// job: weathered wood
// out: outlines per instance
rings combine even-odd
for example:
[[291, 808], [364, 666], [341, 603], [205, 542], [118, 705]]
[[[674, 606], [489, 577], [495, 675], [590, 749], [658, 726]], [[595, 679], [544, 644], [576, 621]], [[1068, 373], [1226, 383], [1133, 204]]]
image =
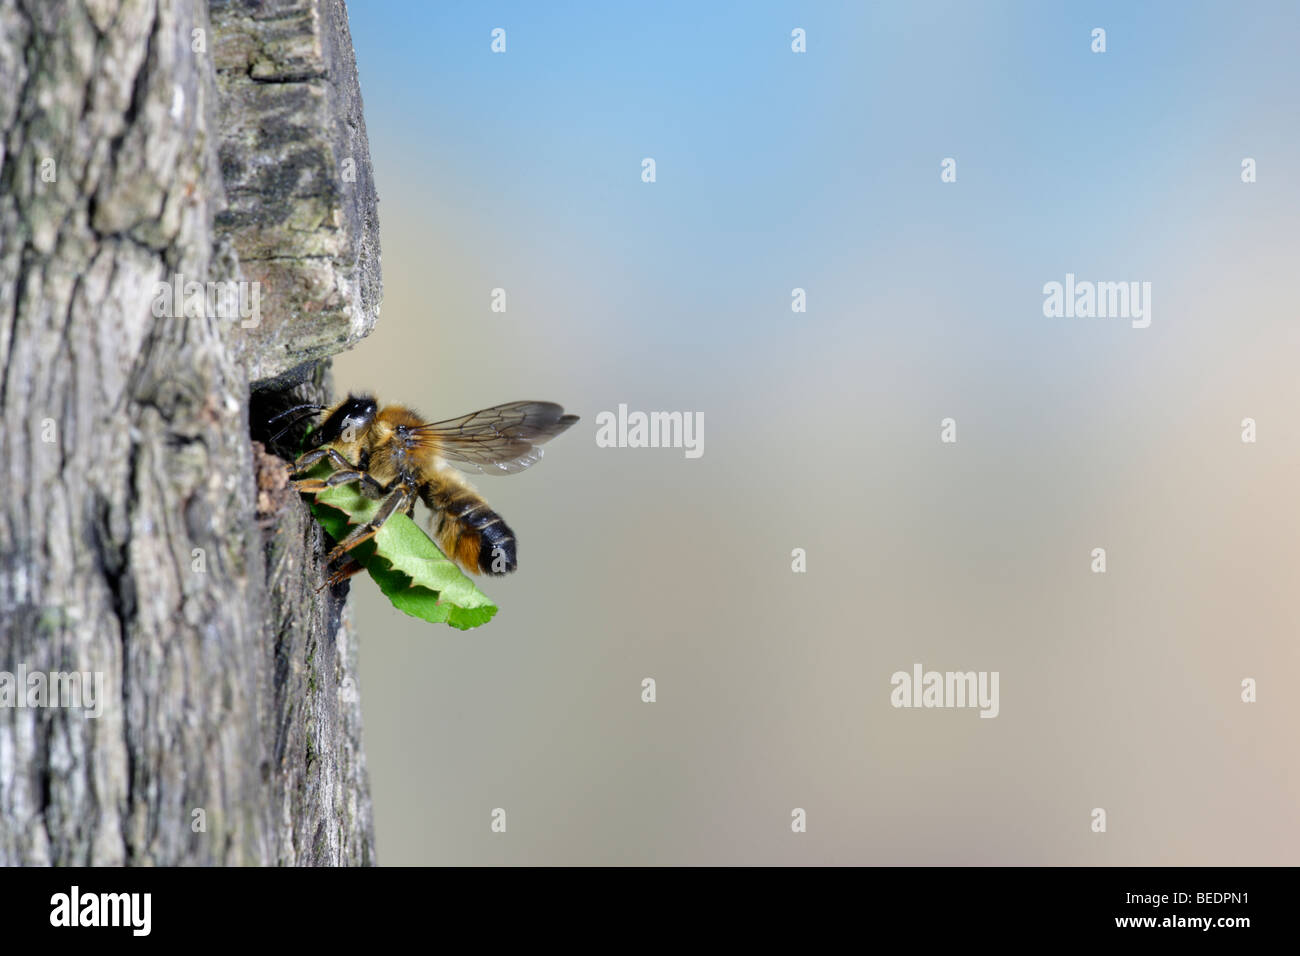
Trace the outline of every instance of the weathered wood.
[[213, 0], [214, 60], [219, 91], [220, 162], [229, 204], [217, 219], [218, 228], [230, 234], [246, 276], [260, 283], [264, 321], [248, 332], [247, 363], [252, 381], [270, 378], [296, 366], [348, 349], [373, 329], [381, 298], [376, 200], [351, 39], [342, 3], [317, 0]]
[[[244, 106], [232, 100], [219, 107], [212, 50], [224, 42], [201, 0], [0, 0], [0, 672], [89, 672], [103, 675], [102, 717], [89, 718], [81, 707], [17, 707], [0, 692], [0, 863], [127, 864], [368, 863], [375, 860], [363, 756], [354, 648], [338, 593], [317, 592], [321, 534], [298, 497], [274, 490], [284, 466], [249, 441], [249, 381], [286, 368], [290, 356], [318, 357], [361, 335], [378, 299], [378, 253], [364, 238], [374, 219], [373, 192], [353, 205], [352, 233], [333, 218], [297, 220], [295, 241], [257, 225], [257, 196], [293, 207], [301, 200], [279, 180], [231, 183], [246, 215], [218, 219], [225, 200], [217, 152]], [[295, 125], [296, 154], [330, 154], [360, 112], [342, 2], [301, 3], [331, 55], [310, 84], [327, 92]], [[156, 282], [249, 280], [238, 254], [256, 240], [276, 270], [255, 273], [271, 286], [258, 329], [208, 309], [174, 312], [156, 299]], [[348, 317], [348, 335], [293, 345], [311, 317]], [[259, 27], [269, 62], [280, 62], [272, 16]], [[282, 275], [307, 275], [327, 260], [334, 276], [280, 285]]]

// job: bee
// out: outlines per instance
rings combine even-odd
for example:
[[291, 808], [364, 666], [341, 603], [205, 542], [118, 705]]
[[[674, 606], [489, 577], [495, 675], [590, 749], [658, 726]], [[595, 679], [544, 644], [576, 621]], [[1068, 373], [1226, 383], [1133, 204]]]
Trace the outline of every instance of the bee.
[[[426, 423], [418, 413], [402, 405], [380, 406], [373, 395], [352, 395], [322, 413], [320, 427], [309, 436], [309, 449], [294, 462], [294, 475], [299, 475], [326, 460], [335, 470], [325, 478], [299, 478], [293, 482], [300, 491], [314, 493], [344, 484], [357, 484], [367, 497], [384, 502], [371, 520], [353, 530], [327, 555], [327, 566], [346, 556], [346, 561], [328, 580], [331, 585], [361, 570], [349, 552], [372, 538], [392, 515], [402, 511], [412, 518], [416, 502], [421, 500], [432, 513], [435, 537], [444, 554], [470, 573], [506, 574], [517, 568], [517, 544], [513, 530], [455, 468], [486, 474], [513, 474], [525, 470], [543, 458], [541, 445], [572, 426], [579, 418], [553, 402], [521, 401], [499, 405], [442, 422]], [[303, 409], [322, 410], [320, 405], [300, 405], [281, 414], [277, 418]]]

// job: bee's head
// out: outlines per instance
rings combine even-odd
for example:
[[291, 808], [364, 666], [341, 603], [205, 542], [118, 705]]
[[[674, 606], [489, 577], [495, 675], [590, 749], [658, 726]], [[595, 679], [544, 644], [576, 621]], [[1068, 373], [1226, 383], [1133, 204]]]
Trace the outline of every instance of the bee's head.
[[358, 436], [365, 431], [374, 420], [377, 410], [377, 402], [373, 397], [365, 395], [359, 396], [349, 396], [328, 412], [322, 425], [312, 436], [313, 448], [336, 442], [350, 444], [356, 441]]

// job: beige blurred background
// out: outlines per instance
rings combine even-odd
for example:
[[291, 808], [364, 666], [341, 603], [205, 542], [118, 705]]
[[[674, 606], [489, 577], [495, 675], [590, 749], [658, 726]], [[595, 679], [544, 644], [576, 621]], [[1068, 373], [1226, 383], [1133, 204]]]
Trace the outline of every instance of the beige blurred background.
[[[385, 298], [376, 333], [335, 365], [340, 388], [369, 388], [438, 420], [512, 399], [554, 399], [583, 417], [528, 473], [476, 482], [519, 536], [519, 572], [480, 584], [502, 609], [488, 626], [464, 633], [403, 616], [363, 577], [354, 581], [365, 733], [382, 864], [1294, 864], [1300, 860], [1297, 570], [1299, 565], [1295, 180], [1295, 11], [1265, 6], [1237, 22], [1208, 7], [1068, 11], [970, 5], [790, 13], [778, 6], [655, 15], [593, 10], [547, 18], [521, 7], [402, 14], [351, 9], [380, 198]], [[1153, 325], [1138, 331], [1121, 320], [1043, 318], [1041, 287], [1070, 271], [1086, 279], [1152, 281]], [[890, 676], [919, 662], [928, 669], [1000, 671], [1000, 715], [890, 707]], [[704, 413], [704, 453], [596, 447], [595, 415], [619, 407]], [[1093, 60], [1086, 37], [1097, 16], [1111, 28], [1112, 60]], [[801, 62], [787, 48], [795, 20], [816, 40]], [[511, 30], [511, 51], [494, 60], [487, 45], [498, 20]], [[958, 157], [958, 183], [939, 184], [939, 159]], [[1240, 183], [1241, 157], [1258, 157], [1260, 182]], [[1107, 548], [1108, 573], [1090, 573], [1092, 548]], [[808, 289], [808, 313], [790, 312], [792, 288]], [[957, 420], [957, 444], [939, 443], [942, 418]], [[657, 158], [658, 182], [640, 182], [642, 157]], [[807, 549], [808, 573], [791, 573], [791, 549]], [[1242, 679], [1258, 681], [1258, 703], [1240, 701]], [[1258, 421], [1258, 443], [1240, 441], [1244, 417]], [[790, 832], [794, 807], [808, 811], [807, 833]], [[508, 312], [490, 311], [492, 289], [506, 289]], [[657, 680], [657, 703], [641, 702], [644, 677]], [[1107, 833], [1091, 832], [1094, 807], [1107, 810]], [[507, 810], [507, 833], [489, 829], [496, 807]]]

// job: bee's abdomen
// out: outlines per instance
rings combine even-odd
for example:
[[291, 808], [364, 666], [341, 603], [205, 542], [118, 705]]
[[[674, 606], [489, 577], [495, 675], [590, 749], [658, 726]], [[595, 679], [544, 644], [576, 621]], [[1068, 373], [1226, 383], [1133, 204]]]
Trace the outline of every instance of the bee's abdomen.
[[494, 512], [488, 512], [496, 518], [496, 522], [484, 526], [479, 530], [480, 540], [479, 562], [481, 570], [487, 573], [499, 575], [515, 571], [517, 564], [517, 548], [515, 536], [507, 524]]
[[431, 489], [425, 496], [425, 504], [437, 514], [435, 529], [439, 543], [445, 553], [467, 570], [499, 575], [514, 571], [517, 566], [517, 546], [513, 531], [476, 491], [463, 484], [446, 482]]

